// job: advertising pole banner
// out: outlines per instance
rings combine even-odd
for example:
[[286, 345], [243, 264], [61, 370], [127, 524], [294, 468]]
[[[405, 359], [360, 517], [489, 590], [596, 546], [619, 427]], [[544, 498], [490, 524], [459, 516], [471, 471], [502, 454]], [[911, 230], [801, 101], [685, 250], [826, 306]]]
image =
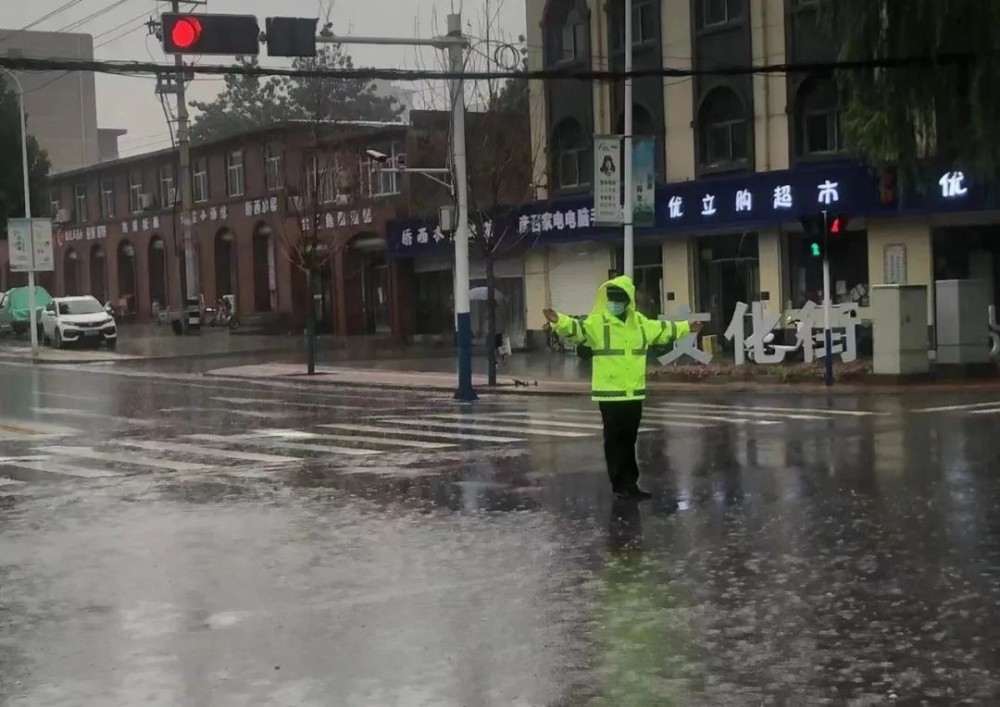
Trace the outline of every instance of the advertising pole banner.
[[623, 225], [622, 196], [622, 173], [621, 164], [622, 142], [621, 136], [594, 136], [594, 204], [596, 225], [605, 226], [619, 226]]
[[656, 139], [651, 137], [633, 138], [633, 226], [638, 227], [651, 227], [655, 225], [655, 190], [656, 185], [655, 160]]

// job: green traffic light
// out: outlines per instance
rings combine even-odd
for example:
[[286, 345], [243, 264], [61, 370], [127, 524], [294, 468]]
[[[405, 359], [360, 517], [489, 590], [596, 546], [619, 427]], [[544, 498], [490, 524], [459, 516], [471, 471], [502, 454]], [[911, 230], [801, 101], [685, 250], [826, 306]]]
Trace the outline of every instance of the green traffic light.
[[810, 250], [811, 256], [816, 257], [821, 257], [821, 250], [819, 242], [812, 242], [810, 246]]

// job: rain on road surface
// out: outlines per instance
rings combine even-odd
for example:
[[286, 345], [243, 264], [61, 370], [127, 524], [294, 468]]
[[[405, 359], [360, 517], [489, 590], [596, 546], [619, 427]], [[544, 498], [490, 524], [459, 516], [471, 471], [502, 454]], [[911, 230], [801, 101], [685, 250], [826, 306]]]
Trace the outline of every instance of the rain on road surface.
[[181, 373], [116, 368], [0, 366], [0, 705], [18, 707], [139, 705], [772, 705], [997, 704], [1000, 700], [997, 608], [1000, 603], [1000, 435], [1000, 396], [812, 397], [799, 395], [659, 396], [649, 401], [639, 445], [644, 482], [656, 495], [648, 504], [612, 504], [603, 467], [599, 415], [580, 398], [492, 397], [464, 409], [446, 395], [346, 387], [250, 384]]

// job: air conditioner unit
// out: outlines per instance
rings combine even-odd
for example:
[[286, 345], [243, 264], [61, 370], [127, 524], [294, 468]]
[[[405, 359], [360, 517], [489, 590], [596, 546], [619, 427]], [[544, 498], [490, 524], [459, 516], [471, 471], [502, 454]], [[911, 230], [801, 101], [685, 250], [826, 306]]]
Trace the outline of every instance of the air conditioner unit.
[[69, 209], [59, 209], [56, 213], [53, 221], [56, 223], [67, 223], [71, 221], [71, 215]]
[[139, 199], [139, 205], [142, 210], [148, 210], [152, 208], [154, 204], [154, 199], [153, 195], [149, 194], [140, 194]]

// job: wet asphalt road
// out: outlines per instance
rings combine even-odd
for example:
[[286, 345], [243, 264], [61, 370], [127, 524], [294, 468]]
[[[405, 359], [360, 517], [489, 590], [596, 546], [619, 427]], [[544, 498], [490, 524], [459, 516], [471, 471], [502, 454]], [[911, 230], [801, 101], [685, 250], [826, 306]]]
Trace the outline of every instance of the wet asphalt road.
[[644, 505], [612, 503], [604, 474], [598, 416], [587, 401], [574, 398], [493, 398], [464, 410], [446, 396], [355, 388], [278, 387], [113, 366], [36, 368], [0, 364], [0, 704], [5, 707], [177, 705], [375, 706], [390, 705], [916, 705], [1000, 703], [1000, 519], [1000, 395], [927, 397], [683, 396], [650, 400], [639, 446], [645, 484], [656, 494]]

